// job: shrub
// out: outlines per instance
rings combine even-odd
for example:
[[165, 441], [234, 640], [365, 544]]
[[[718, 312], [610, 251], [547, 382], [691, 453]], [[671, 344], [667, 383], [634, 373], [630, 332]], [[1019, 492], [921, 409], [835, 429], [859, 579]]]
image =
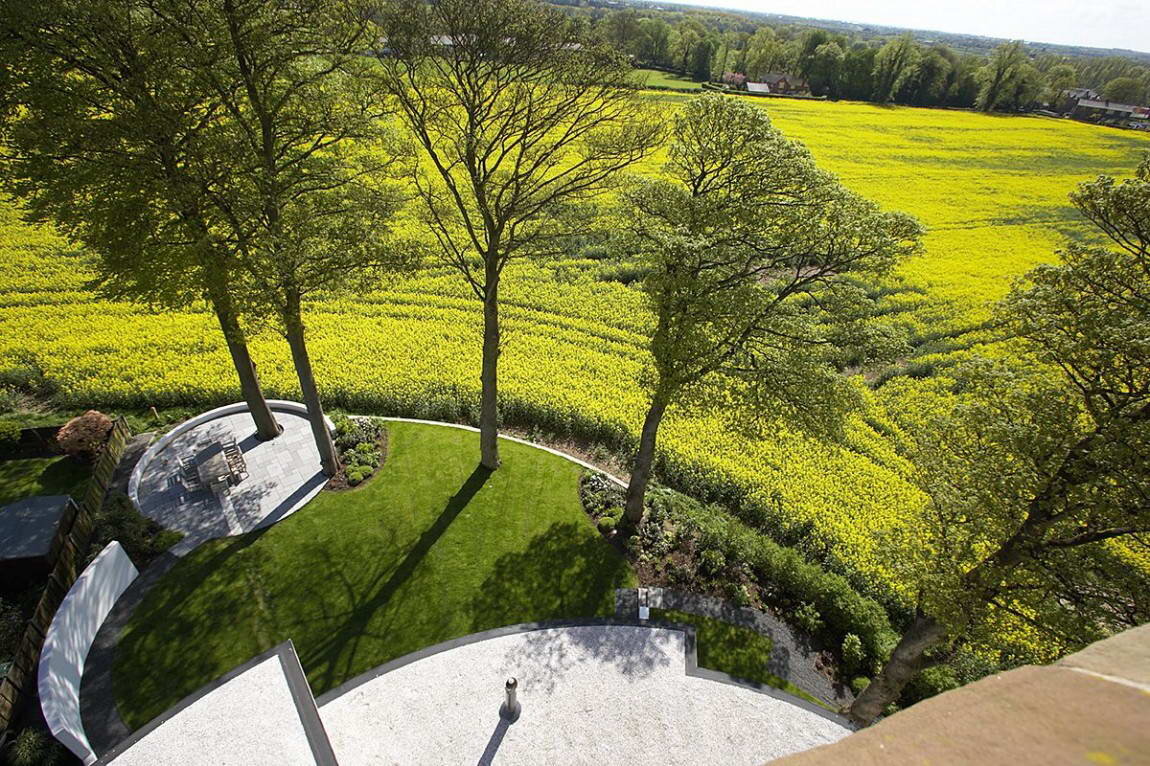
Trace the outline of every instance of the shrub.
[[740, 607], [747, 607], [752, 605], [753, 599], [749, 590], [745, 584], [730, 582], [726, 586], [726, 591], [728, 599]]
[[719, 550], [712, 548], [703, 551], [699, 559], [700, 567], [700, 571], [707, 576], [715, 576], [722, 572], [726, 564], [726, 559], [723, 553]]
[[101, 412], [90, 410], [68, 421], [57, 433], [57, 442], [62, 451], [66, 454], [83, 460], [94, 461], [102, 450], [113, 425], [111, 418]]
[[844, 674], [851, 675], [858, 671], [862, 666], [865, 660], [865, 652], [860, 638], [855, 633], [848, 633], [844, 638], [842, 642], [841, 653]]
[[60, 762], [61, 754], [61, 749], [59, 744], [38, 729], [26, 728], [17, 735], [8, 753], [8, 762], [13, 766], [52, 766]]
[[850, 683], [850, 687], [856, 696], [860, 695], [870, 684], [870, 679], [865, 677], [854, 677]]
[[616, 519], [610, 516], [603, 516], [598, 519], [597, 524], [598, 530], [605, 535], [610, 535], [616, 530]]
[[368, 467], [364, 466], [354, 466], [346, 470], [348, 483], [352, 486], [357, 486], [372, 474], [372, 470]]
[[792, 616], [795, 623], [804, 630], [810, 633], [817, 633], [823, 626], [823, 622], [819, 612], [811, 603], [803, 601], [793, 612]]
[[157, 557], [184, 538], [182, 533], [164, 527], [154, 520], [140, 513], [126, 494], [117, 493], [110, 496], [95, 515], [93, 536], [88, 552], [89, 563], [113, 540], [120, 542], [139, 569], [143, 569]]
[[369, 467], [374, 469], [380, 464], [380, 452], [378, 447], [375, 443], [361, 442], [355, 446], [355, 448], [347, 453], [349, 461], [354, 464]]
[[4, 600], [0, 598], [0, 663], [10, 660], [15, 654], [17, 650], [25, 629], [25, 621], [24, 616], [17, 605]]
[[19, 443], [21, 436], [21, 428], [17, 422], [9, 421], [0, 421], [0, 449], [6, 449], [14, 447]]
[[381, 422], [373, 418], [359, 417], [351, 417], [344, 415], [336, 415], [332, 420], [335, 430], [334, 440], [338, 448], [343, 452], [356, 449], [360, 443], [376, 444], [383, 434], [384, 428]]

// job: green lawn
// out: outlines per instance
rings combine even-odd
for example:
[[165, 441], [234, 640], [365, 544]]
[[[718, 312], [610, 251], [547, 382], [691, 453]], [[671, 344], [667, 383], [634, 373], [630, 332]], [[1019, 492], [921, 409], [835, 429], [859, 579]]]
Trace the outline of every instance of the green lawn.
[[579, 467], [543, 451], [508, 442], [501, 443], [503, 466], [491, 475], [477, 468], [478, 434], [457, 429], [405, 423], [390, 423], [390, 456], [378, 476], [353, 491], [321, 494], [305, 508], [268, 530], [204, 545], [170, 571], [139, 607], [122, 637], [115, 666], [115, 692], [122, 717], [135, 729], [186, 695], [272, 645], [292, 638], [317, 695], [383, 662], [454, 637], [517, 622], [612, 614], [614, 588], [634, 586], [634, 575], [623, 558], [598, 535], [580, 507], [578, 492]]
[[634, 75], [636, 82], [643, 82], [646, 86], [696, 90], [701, 88], [701, 81], [697, 81], [687, 76], [650, 69], [636, 69]]
[[767, 670], [772, 644], [771, 640], [757, 632], [715, 619], [672, 610], [651, 609], [651, 618], [692, 625], [696, 628], [697, 656], [699, 666], [773, 687], [815, 703], [828, 709], [833, 709], [825, 703]]
[[63, 495], [72, 494], [77, 497], [82, 494], [83, 484], [87, 479], [89, 467], [66, 457], [0, 460], [0, 507], [19, 499], [37, 495]]

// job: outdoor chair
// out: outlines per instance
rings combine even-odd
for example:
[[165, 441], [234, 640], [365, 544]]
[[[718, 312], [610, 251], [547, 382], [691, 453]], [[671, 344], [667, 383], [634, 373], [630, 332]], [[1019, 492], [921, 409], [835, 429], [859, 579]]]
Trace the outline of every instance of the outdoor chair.
[[197, 491], [203, 489], [196, 467], [182, 457], [177, 457], [179, 468], [179, 478], [180, 482], [187, 491]]

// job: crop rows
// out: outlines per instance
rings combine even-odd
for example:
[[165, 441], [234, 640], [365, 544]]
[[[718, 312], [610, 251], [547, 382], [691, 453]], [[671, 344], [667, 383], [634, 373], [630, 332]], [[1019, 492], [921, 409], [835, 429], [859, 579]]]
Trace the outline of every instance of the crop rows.
[[[929, 227], [925, 255], [903, 266], [884, 296], [884, 312], [906, 328], [918, 350], [906, 362], [944, 366], [995, 337], [982, 326], [1014, 277], [1052, 256], [1064, 236], [1084, 231], [1065, 201], [1075, 184], [1100, 172], [1127, 173], [1150, 143], [1144, 137], [1063, 121], [818, 102], [762, 100], [781, 129], [807, 143], [820, 163], [839, 174], [848, 186], [886, 206], [914, 213]], [[853, 419], [844, 444], [829, 444], [774, 422], [759, 437], [731, 426], [740, 413], [671, 412], [664, 427], [665, 473], [683, 488], [727, 496], [741, 504], [747, 518], [850, 576], [857, 587], [890, 600], [903, 596], [877, 545], [885, 528], [912, 522], [922, 498], [906, 479], [907, 467], [894, 449], [900, 424], [912, 423], [916, 397], [929, 394], [933, 381], [897, 377], [876, 391], [866, 391], [867, 410]], [[18, 222], [12, 203], [0, 206], [0, 375], [36, 368], [57, 388], [59, 401], [74, 406], [134, 407], [220, 403], [237, 397], [227, 355], [212, 317], [201, 309], [155, 314], [133, 305], [98, 300], [83, 287], [91, 275], [85, 261], [50, 231]], [[592, 278], [593, 261], [514, 265], [504, 281], [505, 346], [501, 384], [506, 420], [628, 446], [638, 429], [646, 401], [636, 381], [648, 359], [642, 344], [652, 322], [637, 289]], [[477, 304], [453, 273], [433, 268], [416, 278], [366, 294], [325, 300], [311, 306], [307, 318], [318, 380], [329, 403], [353, 410], [452, 419], [472, 419], [478, 399], [481, 320]], [[254, 335], [252, 349], [270, 396], [297, 396], [287, 346], [268, 330]], [[680, 98], [660, 95], [669, 110]]]

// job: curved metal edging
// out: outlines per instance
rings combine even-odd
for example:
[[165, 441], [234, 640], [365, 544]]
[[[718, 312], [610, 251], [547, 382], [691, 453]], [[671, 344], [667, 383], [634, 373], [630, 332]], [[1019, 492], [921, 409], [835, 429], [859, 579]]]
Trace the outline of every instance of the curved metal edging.
[[[565, 459], [587, 469], [604, 476], [614, 483], [621, 487], [626, 488], [627, 482], [587, 462], [559, 450], [541, 445], [527, 440], [511, 436], [500, 434], [499, 438], [541, 450]], [[440, 421], [395, 417], [379, 416], [368, 416], [376, 417], [381, 420], [395, 422], [402, 422], [449, 427], [474, 432], [480, 432], [478, 428], [471, 426]]]

